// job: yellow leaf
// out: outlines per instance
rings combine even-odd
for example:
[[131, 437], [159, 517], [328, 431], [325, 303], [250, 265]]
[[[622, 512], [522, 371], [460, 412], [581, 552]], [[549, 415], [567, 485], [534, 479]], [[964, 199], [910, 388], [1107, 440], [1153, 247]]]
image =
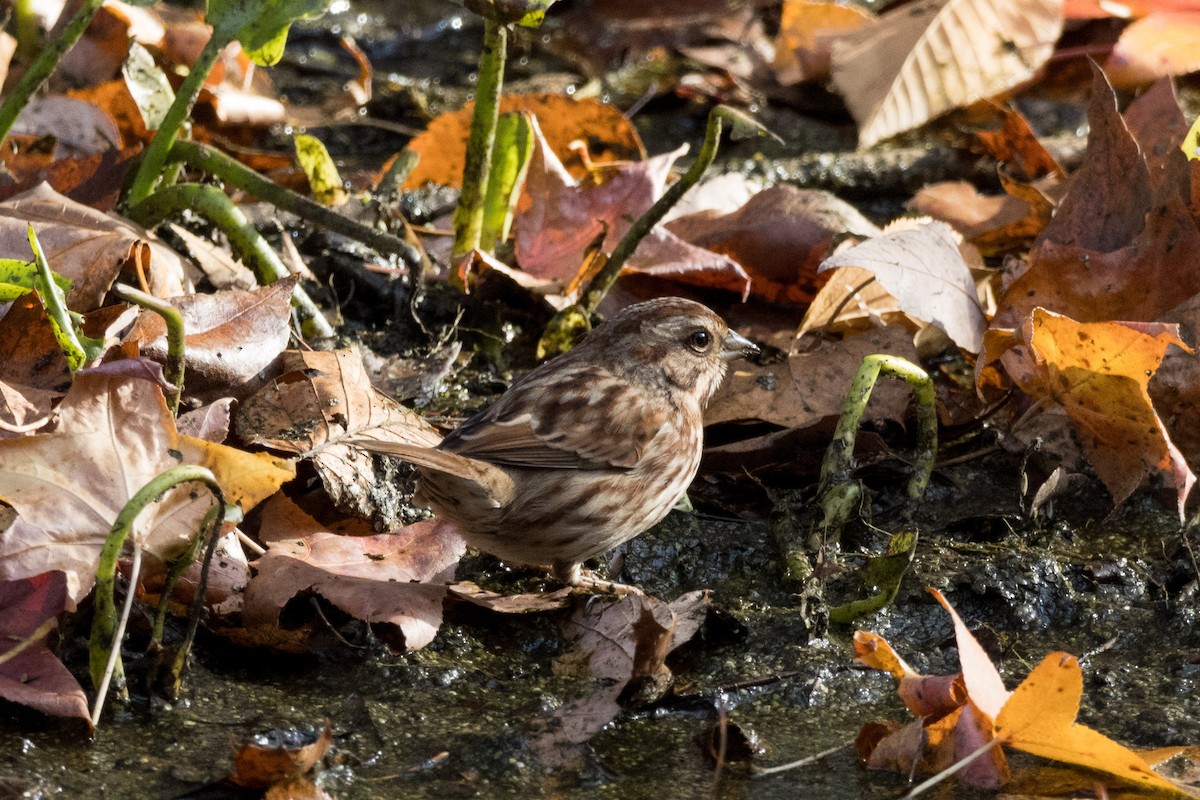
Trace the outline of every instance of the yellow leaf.
[[1156, 796], [1181, 797], [1189, 796], [1152, 771], [1148, 765], [1132, 751], [1094, 730], [1075, 722], [1082, 693], [1082, 676], [1077, 658], [1065, 652], [1056, 652], [1048, 655], [1014, 691], [995, 719], [995, 735], [1005, 744], [1035, 755], [1101, 772], [1153, 792]]
[[239, 504], [243, 511], [247, 511], [275, 493], [281, 485], [295, 476], [295, 466], [291, 461], [274, 457], [264, 453], [251, 453], [227, 446], [188, 436], [179, 436], [179, 446], [184, 462], [205, 466], [213, 472], [228, 501]]

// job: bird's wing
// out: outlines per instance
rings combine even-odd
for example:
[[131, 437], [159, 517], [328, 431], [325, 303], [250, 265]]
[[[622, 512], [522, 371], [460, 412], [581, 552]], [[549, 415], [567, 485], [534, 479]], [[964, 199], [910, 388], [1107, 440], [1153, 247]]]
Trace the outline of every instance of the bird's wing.
[[566, 369], [560, 363], [555, 370], [536, 370], [511, 388], [495, 405], [465, 423], [445, 438], [439, 449], [503, 465], [540, 468], [586, 469], [633, 468], [641, 459], [645, 449], [666, 423], [672, 409], [599, 366], [585, 364]]

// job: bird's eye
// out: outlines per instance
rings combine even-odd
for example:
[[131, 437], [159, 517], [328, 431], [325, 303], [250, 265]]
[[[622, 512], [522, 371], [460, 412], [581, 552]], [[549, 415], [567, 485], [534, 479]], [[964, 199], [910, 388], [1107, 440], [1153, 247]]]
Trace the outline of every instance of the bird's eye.
[[703, 352], [708, 348], [712, 340], [710, 333], [705, 330], [702, 329], [693, 331], [689, 336], [687, 340], [689, 345], [698, 352]]

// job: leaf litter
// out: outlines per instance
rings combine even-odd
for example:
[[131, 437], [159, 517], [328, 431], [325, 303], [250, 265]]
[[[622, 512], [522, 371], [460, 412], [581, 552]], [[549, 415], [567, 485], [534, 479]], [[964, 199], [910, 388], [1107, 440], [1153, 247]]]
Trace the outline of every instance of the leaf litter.
[[[189, 256], [208, 269], [188, 271], [166, 242], [111, 213], [130, 149], [147, 139], [119, 83], [73, 95], [73, 107], [114, 120], [90, 127], [110, 132], [84, 156], [63, 129], [61, 146], [48, 157], [26, 136], [4, 157], [14, 174], [9, 257], [27, 259], [23, 227], [32, 215], [54, 270], [73, 279], [70, 307], [111, 338], [106, 364], [73, 374], [57, 354], [46, 313], [33, 295], [18, 299], [0, 322], [0, 495], [10, 507], [0, 549], [3, 585], [13, 596], [9, 640], [27, 637], [88, 596], [100, 543], [125, 499], [165, 465], [209, 465], [252, 520], [221, 543], [221, 568], [207, 598], [212, 629], [237, 644], [305, 653], [320, 647], [321, 634], [360, 620], [398, 649], [439, 648], [439, 630], [454, 642], [465, 619], [510, 630], [552, 616], [564, 630], [553, 670], [569, 689], [529, 720], [529, 746], [544, 767], [587, 770], [593, 741], [618, 718], [698, 697], [667, 663], [715, 632], [726, 604], [687, 590], [671, 603], [653, 596], [580, 604], [567, 593], [485, 588], [454, 580], [464, 548], [453, 532], [378, 493], [397, 473], [340, 440], [356, 436], [433, 445], [455, 416], [424, 419], [377, 391], [358, 351], [289, 349], [288, 283], [193, 294], [190, 276], [228, 274], [230, 259], [193, 224]], [[710, 408], [714, 446], [732, 466], [708, 472], [693, 490], [711, 506], [726, 508], [729, 483], [754, 461], [768, 482], [799, 467], [793, 443], [828, 429], [863, 353], [887, 352], [926, 362], [952, 355], [959, 373], [944, 365], [940, 414], [973, 426], [1000, 407], [1007, 447], [1024, 452], [1020, 476], [1030, 494], [1099, 479], [1119, 508], [1149, 484], [1166, 488], [1181, 515], [1192, 487], [1196, 440], [1187, 423], [1196, 390], [1190, 256], [1197, 233], [1194, 167], [1178, 149], [1188, 127], [1170, 83], [1157, 83], [1121, 112], [1109, 83], [1190, 70], [1186, 62], [1137, 63], [1141, 29], [1165, 25], [1185, 41], [1189, 25], [1158, 9], [1137, 8], [1103, 74], [1093, 67], [1088, 148], [1077, 169], [1063, 170], [1013, 106], [989, 113], [968, 148], [1001, 165], [996, 181], [950, 184], [921, 192], [912, 207], [950, 223], [967, 241], [961, 244], [943, 222], [909, 222], [883, 229], [831, 193], [760, 182], [735, 201], [676, 216], [646, 238], [613, 296], [613, 307], [646, 291], [700, 294], [780, 348], [773, 361], [738, 366]], [[997, 99], [1046, 70], [1064, 20], [1080, 4], [1026, 3], [1028, 30], [1011, 27], [1018, 11], [975, 0], [949, 0], [823, 23], [800, 12], [817, 4], [786, 2], [774, 60], [780, 84], [806, 86], [826, 78], [844, 95], [863, 147], [983, 98]], [[484, 310], [498, 292], [533, 307], [575, 285], [590, 248], [606, 252], [669, 185], [681, 148], [647, 160], [635, 128], [610, 106], [551, 94], [504, 102], [535, 114], [535, 159], [518, 208], [512, 252], [494, 260], [521, 289], [481, 277]], [[941, 769], [990, 737], [1057, 760], [1113, 772], [1132, 784], [1167, 792], [1153, 774], [1075, 722], [1083, 678], [1076, 658], [1052, 652], [1011, 695], [955, 619], [960, 653], [971, 651], [961, 681], [919, 675], [891, 653], [887, 667], [935, 709], [912, 710], [937, 721], [884, 734], [870, 759]], [[659, 66], [684, 53], [695, 71], [655, 85], [647, 96], [757, 98], [766, 60], [722, 63], [738, 46], [732, 20], [698, 14], [709, 43], [673, 44], [645, 61]], [[243, 54], [228, 52], [205, 100], [215, 112], [196, 136], [226, 143], [288, 113]], [[163, 326], [145, 311], [130, 331], [108, 292], [116, 280], [133, 281], [185, 311], [188, 412], [177, 423], [165, 409], [161, 376], [145, 365], [165, 358]], [[83, 693], [41, 639], [1, 668], [5, 698], [52, 714], [87, 717]], [[207, 496], [176, 491], [144, 516], [136, 540], [157, 560], [169, 560], [197, 531]], [[436, 120], [416, 142], [424, 162], [408, 183], [455, 183], [466, 110]], [[905, 391], [884, 386], [866, 414], [880, 432], [903, 427], [909, 415]], [[992, 787], [1010, 779], [998, 748], [964, 771], [968, 781]], [[339, 104], [364, 109], [371, 70], [362, 56]], [[145, 36], [180, 61], [187, 25], [172, 22]], [[425, 383], [453, 383], [471, 354], [450, 348]], [[789, 633], [798, 646], [831, 647], [822, 627], [807, 620]], [[301, 177], [289, 160], [245, 152], [248, 161], [286, 165], [285, 183]], [[144, 601], [163, 586], [161, 568], [140, 582]], [[977, 64], [982, 45], [999, 40], [1007, 51]], [[1045, 715], [1045, 691], [1066, 698]], [[845, 567], [820, 564], [833, 581]], [[604, 70], [605, 47], [588, 55]], [[727, 666], [726, 683], [747, 677]], [[373, 182], [357, 174], [350, 189]]]

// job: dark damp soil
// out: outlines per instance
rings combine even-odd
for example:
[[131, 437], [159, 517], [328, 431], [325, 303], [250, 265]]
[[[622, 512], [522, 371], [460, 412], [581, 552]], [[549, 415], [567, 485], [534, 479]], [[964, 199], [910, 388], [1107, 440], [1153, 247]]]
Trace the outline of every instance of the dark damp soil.
[[[676, 512], [625, 548], [620, 576], [667, 600], [696, 588], [712, 588], [716, 607], [698, 637], [673, 655], [674, 691], [653, 707], [628, 710], [584, 747], [574, 768], [553, 772], [540, 770], [529, 747], [534, 718], [597, 689], [590, 681], [555, 676], [554, 659], [565, 649], [555, 613], [501, 616], [466, 605], [449, 608], [447, 623], [431, 647], [395, 656], [380, 642], [334, 643], [309, 656], [272, 656], [202, 639], [179, 702], [139, 699], [105, 720], [91, 741], [78, 724], [55, 722], [6, 706], [0, 736], [0, 775], [28, 797], [235, 797], [232, 789], [212, 785], [230, 772], [234, 745], [264, 729], [332, 725], [335, 745], [317, 782], [336, 798], [591, 797], [857, 798], [902, 795], [905, 776], [862, 770], [850, 743], [866, 721], [908, 719], [889, 676], [854, 665], [848, 627], [815, 631], [783, 584], [771, 523]], [[1017, 461], [994, 457], [938, 472], [939, 490], [916, 520], [922, 535], [914, 561], [892, 606], [859, 622], [857, 627], [881, 634], [918, 672], [953, 673], [958, 665], [951, 624], [923, 587], [940, 587], [990, 652], [1011, 688], [1051, 650], [1079, 655], [1086, 679], [1080, 720], [1127, 744], [1144, 747], [1200, 742], [1200, 655], [1194, 566], [1179, 527], [1160, 498], [1141, 495], [1109, 519], [1105, 507], [1064, 509], [1059, 518], [1032, 526], [1015, 513]], [[752, 739], [756, 766], [783, 763], [846, 745], [809, 766], [753, 779], [744, 760], [725, 764], [718, 776], [708, 749], [721, 711], [735, 733]], [[506, 573], [485, 557], [469, 560], [463, 570], [497, 588], [525, 589], [541, 580], [527, 573]], [[865, 528], [843, 541], [846, 565], [853, 565], [875, 533]], [[879, 500], [873, 524], [887, 528], [886, 499]], [[955, 786], [938, 796], [973, 797], [975, 792]]]

